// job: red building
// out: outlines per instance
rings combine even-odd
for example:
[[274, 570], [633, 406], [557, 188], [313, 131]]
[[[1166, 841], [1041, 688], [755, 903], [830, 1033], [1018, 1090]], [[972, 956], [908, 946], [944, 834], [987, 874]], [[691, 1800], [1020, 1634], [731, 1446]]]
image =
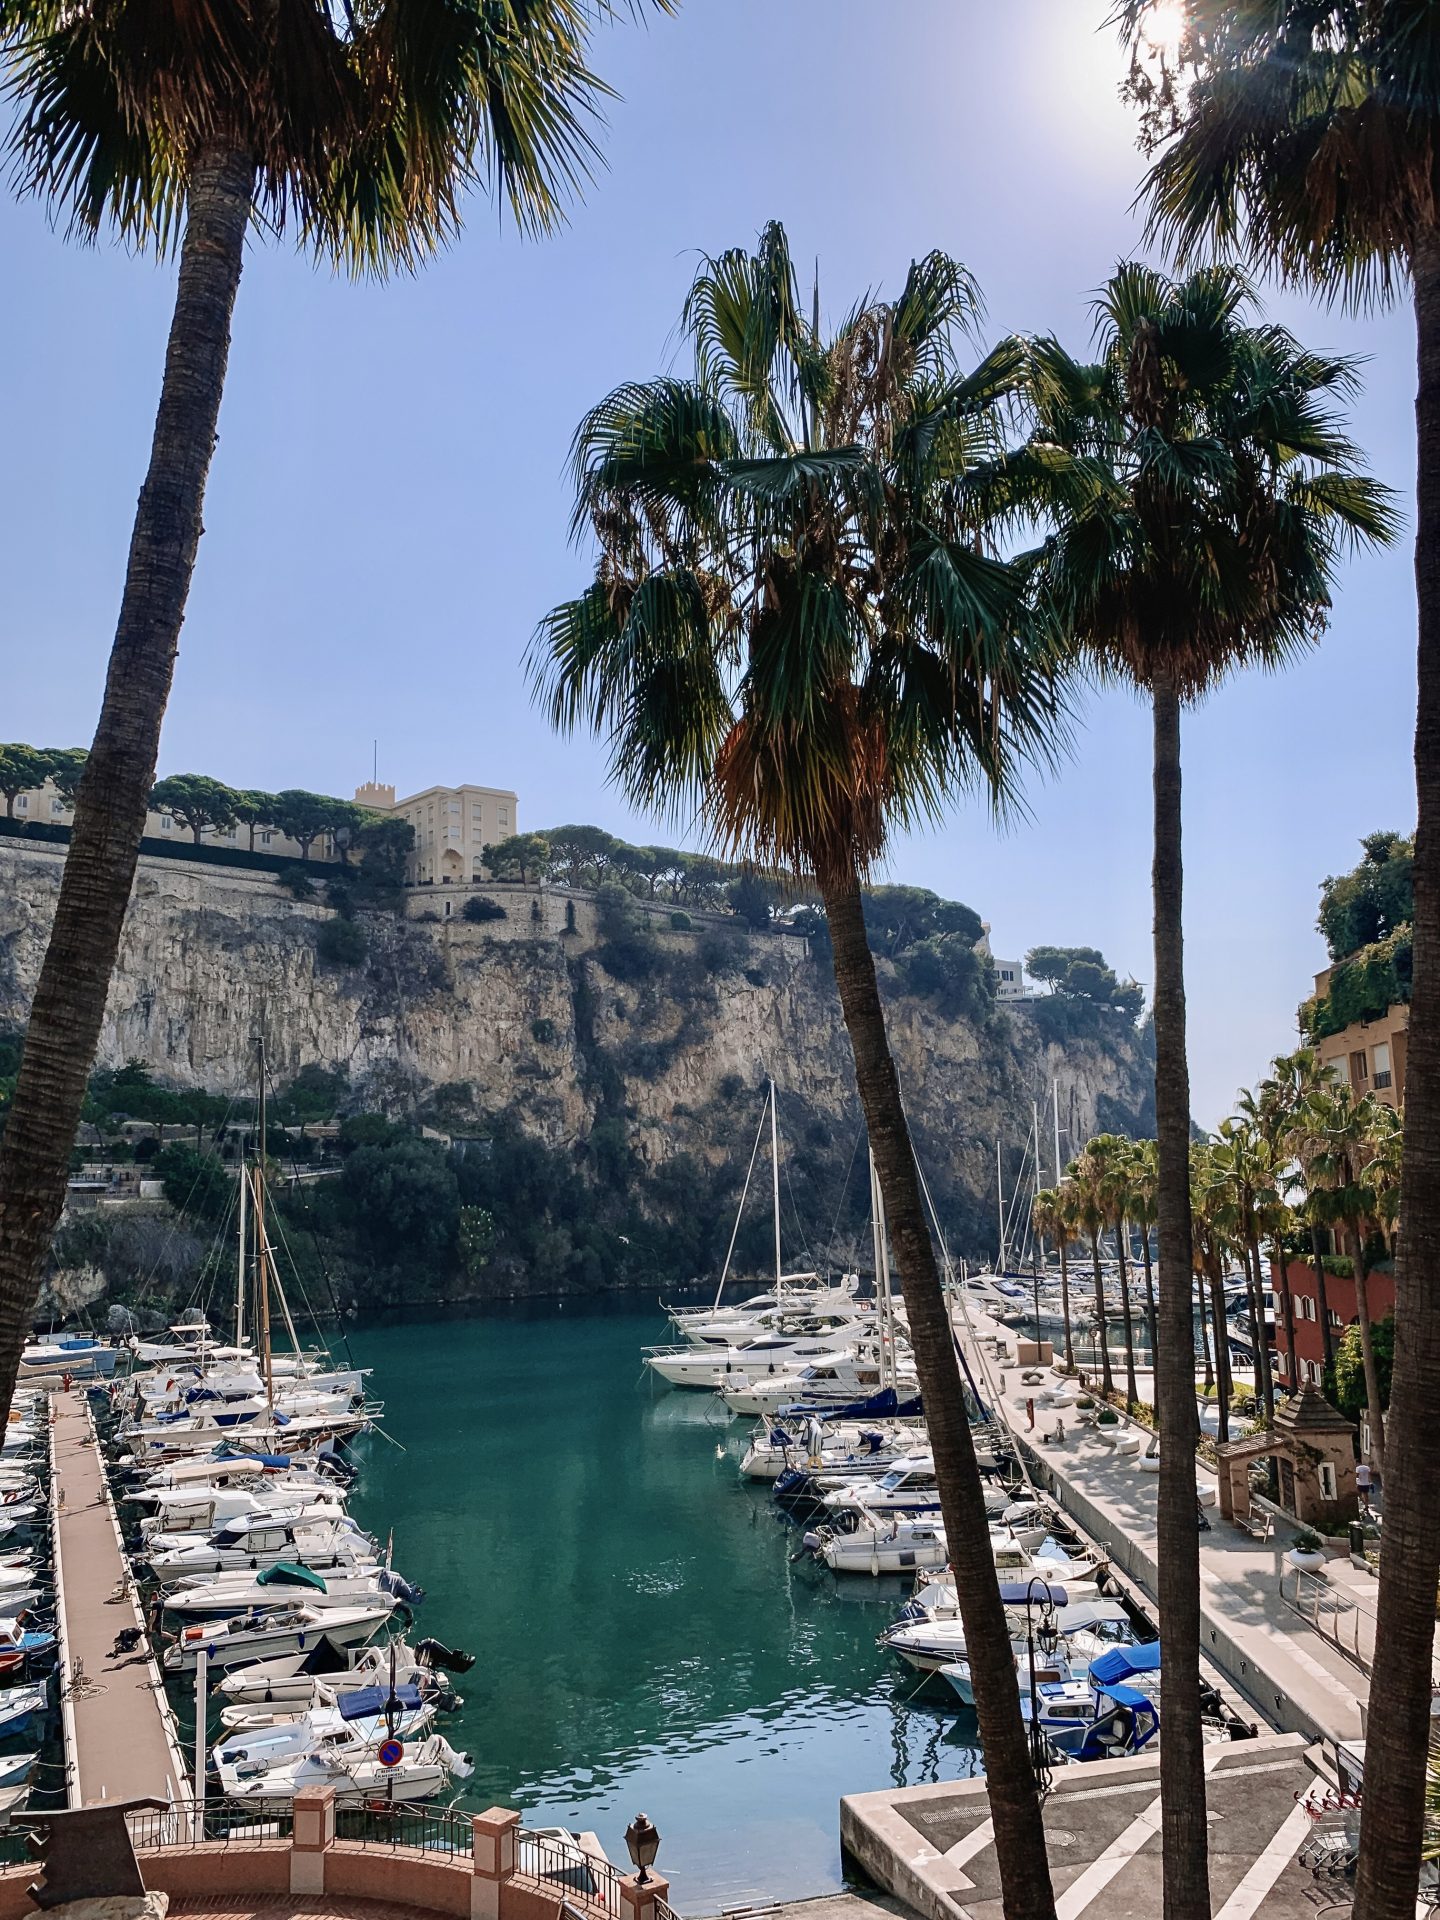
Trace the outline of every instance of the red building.
[[[1287, 1346], [1285, 1317], [1276, 1270], [1272, 1264], [1272, 1282], [1276, 1295], [1276, 1363], [1279, 1380], [1292, 1393], [1307, 1382], [1320, 1385], [1324, 1366], [1324, 1348], [1317, 1279], [1313, 1264], [1292, 1259], [1285, 1272], [1293, 1299], [1298, 1377], [1292, 1374]], [[1337, 1345], [1345, 1329], [1358, 1320], [1355, 1281], [1327, 1273], [1324, 1281], [1333, 1347]], [[1395, 1310], [1395, 1286], [1392, 1272], [1375, 1270], [1368, 1276], [1367, 1293], [1372, 1324], [1385, 1318]]]

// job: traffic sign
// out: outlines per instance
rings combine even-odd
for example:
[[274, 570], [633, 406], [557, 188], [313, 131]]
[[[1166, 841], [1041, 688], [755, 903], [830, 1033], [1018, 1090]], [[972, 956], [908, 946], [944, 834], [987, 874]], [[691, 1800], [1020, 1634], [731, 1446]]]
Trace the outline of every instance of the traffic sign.
[[391, 1736], [381, 1743], [377, 1756], [380, 1764], [387, 1768], [393, 1768], [403, 1759], [405, 1749], [402, 1741]]

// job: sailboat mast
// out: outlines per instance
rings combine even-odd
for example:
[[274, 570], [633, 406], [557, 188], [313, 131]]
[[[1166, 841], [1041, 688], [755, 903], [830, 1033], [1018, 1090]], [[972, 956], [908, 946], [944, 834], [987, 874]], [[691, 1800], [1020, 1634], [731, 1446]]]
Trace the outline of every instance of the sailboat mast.
[[238, 1207], [238, 1245], [235, 1317], [235, 1344], [238, 1349], [244, 1346], [244, 1335], [246, 1271], [248, 1247], [248, 1195], [249, 1173], [242, 1150], [239, 1174]]
[[778, 1121], [775, 1083], [772, 1076], [769, 1083], [770, 1103], [775, 1269], [777, 1297], [782, 1288], [781, 1225], [778, 1142]]
[[880, 1307], [882, 1358], [882, 1386], [888, 1369], [890, 1387], [898, 1389], [894, 1311], [888, 1255], [888, 1235], [882, 1194], [872, 1149], [869, 1160], [875, 1275]]
[[269, 1279], [270, 1255], [265, 1217], [264, 1168], [265, 1164], [267, 1108], [265, 1047], [262, 1033], [257, 1042], [259, 1085], [258, 1114], [258, 1163], [254, 1171], [255, 1189], [257, 1260], [257, 1301], [264, 1381], [268, 1406], [273, 1410], [274, 1398], [269, 1305]]
[[1058, 1099], [1058, 1078], [1052, 1081], [1052, 1095], [1054, 1111], [1054, 1141], [1055, 1175], [1057, 1190], [1063, 1178], [1061, 1151], [1061, 1132]]
[[1003, 1276], [1006, 1263], [1006, 1228], [1001, 1151], [1001, 1142], [997, 1136], [996, 1148], [997, 1200], [998, 1238], [999, 1244], [998, 1253], [997, 1272]]

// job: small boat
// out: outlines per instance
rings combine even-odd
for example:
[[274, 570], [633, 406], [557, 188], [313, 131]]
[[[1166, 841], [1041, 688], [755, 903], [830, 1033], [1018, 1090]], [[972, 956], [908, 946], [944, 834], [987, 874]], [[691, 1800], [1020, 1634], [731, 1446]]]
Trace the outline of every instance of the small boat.
[[2, 1617], [0, 1621], [0, 1674], [14, 1671], [32, 1657], [53, 1652], [58, 1644], [55, 1633], [25, 1627], [16, 1617]]
[[148, 1539], [145, 1556], [154, 1575], [162, 1581], [182, 1575], [244, 1570], [259, 1571], [285, 1561], [314, 1571], [374, 1564], [377, 1544], [351, 1518], [328, 1519], [318, 1524], [306, 1523], [293, 1510], [233, 1519], [203, 1539], [159, 1534]]
[[288, 1561], [280, 1561], [256, 1574], [221, 1573], [184, 1580], [165, 1590], [163, 1597], [164, 1610], [174, 1615], [189, 1617], [213, 1616], [224, 1617], [259, 1608], [284, 1605], [302, 1590], [307, 1604], [327, 1610], [384, 1600], [391, 1606], [414, 1607], [423, 1599], [423, 1591], [411, 1586], [398, 1575], [372, 1562], [326, 1575]]
[[338, 1705], [317, 1707], [295, 1717], [232, 1732], [212, 1749], [210, 1762], [227, 1794], [235, 1780], [302, 1758], [324, 1747], [334, 1754], [349, 1746], [359, 1753], [376, 1745], [390, 1733], [406, 1742], [424, 1733], [435, 1717], [435, 1704], [422, 1699], [414, 1688], [397, 1688], [392, 1697], [388, 1688], [369, 1689], [344, 1697]]
[[273, 1610], [259, 1609], [227, 1619], [189, 1627], [164, 1651], [163, 1664], [168, 1671], [187, 1671], [195, 1667], [199, 1651], [204, 1648], [214, 1666], [226, 1667], [290, 1656], [298, 1669], [308, 1657], [327, 1647], [332, 1653], [368, 1641], [393, 1618], [394, 1603], [388, 1595], [378, 1594], [367, 1604], [344, 1607], [292, 1606]]
[[25, 1723], [37, 1717], [43, 1717], [49, 1710], [49, 1688], [47, 1682], [42, 1681], [0, 1691], [0, 1733], [8, 1737], [18, 1732]]
[[288, 1808], [298, 1793], [320, 1787], [333, 1787], [337, 1806], [404, 1804], [429, 1799], [446, 1790], [454, 1778], [465, 1778], [474, 1770], [467, 1756], [458, 1752], [440, 1735], [432, 1734], [407, 1751], [396, 1766], [385, 1769], [372, 1749], [356, 1754], [343, 1736], [335, 1736], [308, 1755], [251, 1776], [226, 1781], [227, 1797], [246, 1803]]

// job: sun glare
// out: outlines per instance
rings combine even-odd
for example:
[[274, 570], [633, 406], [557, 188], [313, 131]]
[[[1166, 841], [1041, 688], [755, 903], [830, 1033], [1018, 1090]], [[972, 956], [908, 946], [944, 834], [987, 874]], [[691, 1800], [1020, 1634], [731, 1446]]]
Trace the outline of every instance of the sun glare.
[[1179, 54], [1187, 22], [1184, 0], [1156, 0], [1144, 17], [1141, 31], [1146, 42], [1155, 54], [1172, 60]]

